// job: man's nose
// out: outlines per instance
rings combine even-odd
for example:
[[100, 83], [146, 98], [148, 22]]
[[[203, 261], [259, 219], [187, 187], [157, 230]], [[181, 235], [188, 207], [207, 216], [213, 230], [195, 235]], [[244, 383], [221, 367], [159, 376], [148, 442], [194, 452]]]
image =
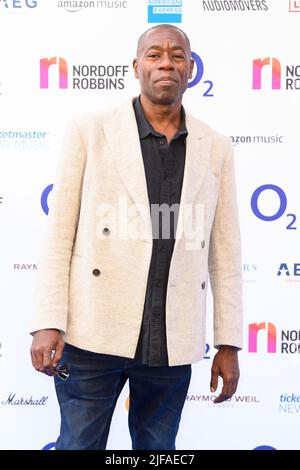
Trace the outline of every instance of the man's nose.
[[160, 69], [174, 69], [174, 65], [172, 59], [168, 53], [166, 53], [162, 55], [160, 59], [159, 66]]

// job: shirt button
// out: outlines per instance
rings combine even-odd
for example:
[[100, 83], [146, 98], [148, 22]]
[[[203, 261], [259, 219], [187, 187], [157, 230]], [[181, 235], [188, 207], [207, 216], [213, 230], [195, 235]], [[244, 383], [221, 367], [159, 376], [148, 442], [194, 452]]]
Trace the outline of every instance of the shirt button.
[[101, 274], [99, 269], [93, 269], [92, 274], [97, 277], [101, 275], [99, 274]]
[[102, 232], [103, 232], [104, 235], [109, 235], [110, 233], [110, 232], [109, 228], [105, 227]]
[[205, 246], [205, 240], [202, 240], [201, 243], [201, 247], [204, 248]]
[[206, 285], [205, 281], [203, 281], [201, 285], [202, 289], [204, 290]]

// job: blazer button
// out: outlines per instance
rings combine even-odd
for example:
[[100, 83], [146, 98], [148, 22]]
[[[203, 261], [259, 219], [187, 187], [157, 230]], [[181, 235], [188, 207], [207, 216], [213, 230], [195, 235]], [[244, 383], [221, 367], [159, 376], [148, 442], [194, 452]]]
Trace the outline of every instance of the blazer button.
[[100, 276], [100, 270], [98, 269], [94, 269], [92, 272], [93, 275], [97, 277]]
[[103, 234], [105, 235], [109, 235], [110, 233], [110, 232], [109, 228], [105, 227], [103, 230]]
[[205, 246], [205, 240], [202, 240], [201, 243], [201, 247], [204, 248]]
[[204, 290], [206, 285], [205, 281], [203, 281], [201, 285], [202, 289]]

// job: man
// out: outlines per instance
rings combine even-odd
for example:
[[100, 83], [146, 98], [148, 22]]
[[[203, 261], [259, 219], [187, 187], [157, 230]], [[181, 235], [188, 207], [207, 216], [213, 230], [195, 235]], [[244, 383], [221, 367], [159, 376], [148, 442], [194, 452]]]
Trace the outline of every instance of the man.
[[[111, 420], [117, 399], [128, 378], [130, 389], [129, 425], [133, 449], [175, 449], [175, 440], [190, 380], [191, 364], [203, 358], [205, 347], [205, 310], [208, 272], [210, 277], [214, 301], [214, 343], [218, 350], [212, 363], [211, 391], [216, 392], [220, 375], [224, 386], [214, 402], [219, 403], [231, 397], [236, 390], [239, 374], [237, 353], [241, 346], [241, 275], [240, 246], [232, 151], [229, 141], [184, 111], [182, 97], [193, 71], [190, 44], [186, 34], [175, 26], [157, 25], [145, 32], [139, 40], [136, 58], [133, 62], [135, 77], [140, 80], [141, 96], [111, 111], [83, 119], [71, 125], [63, 146], [63, 155], [53, 193], [48, 232], [40, 264], [40, 282], [35, 313], [32, 324], [33, 339], [31, 353], [33, 366], [39, 371], [55, 376], [56, 390], [61, 412], [61, 430], [56, 449], [105, 449]], [[60, 380], [57, 367], [60, 361], [69, 365], [70, 375], [67, 381]], [[153, 216], [156, 208], [175, 209], [159, 211], [158, 218]]]

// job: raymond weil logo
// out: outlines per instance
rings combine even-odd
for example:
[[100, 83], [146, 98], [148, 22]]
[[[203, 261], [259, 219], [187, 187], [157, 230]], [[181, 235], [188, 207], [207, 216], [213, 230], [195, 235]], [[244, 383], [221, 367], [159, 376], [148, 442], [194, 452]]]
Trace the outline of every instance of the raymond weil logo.
[[148, 23], [182, 23], [182, 4], [183, 0], [148, 0]]
[[[295, 329], [293, 330], [283, 330], [279, 331], [274, 323], [264, 321], [259, 323], [253, 323], [249, 325], [248, 334], [248, 349], [249, 353], [256, 353], [260, 352], [267, 353], [278, 353], [291, 355], [300, 354], [300, 331]], [[257, 347], [260, 346], [260, 349]]]
[[[203, 406], [212, 407], [216, 407], [220, 405], [218, 405], [213, 403], [217, 395], [213, 394], [208, 394], [194, 393], [186, 395], [186, 402], [190, 404], [198, 404]], [[221, 408], [222, 406], [229, 407], [233, 407], [236, 405], [254, 405], [260, 403], [260, 401], [257, 396], [253, 395], [240, 395], [235, 394], [232, 397], [222, 404], [220, 404]]]
[[37, 269], [37, 268], [36, 264], [20, 263], [14, 263], [13, 268], [14, 271], [36, 271]]
[[300, 0], [289, 0], [289, 11], [292, 13], [300, 13]]
[[65, 59], [61, 57], [53, 57], [49, 58], [44, 58], [40, 60], [40, 89], [47, 89], [50, 87], [49, 80], [50, 70], [55, 68], [57, 73], [57, 86], [61, 89], [66, 89], [71, 88], [75, 90], [123, 90], [125, 87], [125, 79], [129, 69], [129, 65], [73, 65], [70, 67]]
[[[278, 58], [272, 57], [265, 57], [264, 59], [260, 58], [253, 60], [252, 69], [252, 86], [253, 90], [260, 90], [263, 88], [268, 88], [274, 90], [279, 90], [284, 89], [290, 91], [295, 91], [300, 89], [300, 64], [292, 65], [287, 65], [283, 67], [281, 62]], [[263, 79], [264, 75], [268, 75]]]

